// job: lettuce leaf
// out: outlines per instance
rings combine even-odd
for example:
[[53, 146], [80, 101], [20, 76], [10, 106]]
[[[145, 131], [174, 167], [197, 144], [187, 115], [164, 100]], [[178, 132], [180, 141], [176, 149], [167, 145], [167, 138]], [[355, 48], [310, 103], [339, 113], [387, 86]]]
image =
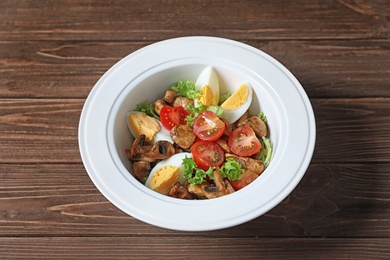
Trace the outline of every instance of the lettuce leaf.
[[186, 156], [183, 160], [183, 164], [184, 168], [183, 176], [187, 179], [190, 184], [200, 184], [204, 182], [207, 176], [211, 179], [213, 179], [213, 169], [211, 166], [207, 171], [201, 170], [203, 169], [198, 168], [193, 158], [190, 158]]
[[204, 111], [208, 110], [213, 112], [219, 117], [221, 117], [223, 113], [223, 108], [219, 106], [211, 105], [213, 106], [207, 106], [202, 103], [203, 102], [198, 102], [198, 107], [196, 107], [192, 105], [188, 105], [186, 108], [186, 110], [190, 112], [190, 115], [187, 116], [185, 120], [186, 120], [189, 125], [193, 125], [194, 122], [197, 116]]
[[241, 178], [243, 170], [238, 162], [232, 158], [227, 158], [225, 163], [224, 163], [220, 169], [221, 176], [230, 180], [238, 180]]
[[154, 104], [152, 103], [143, 102], [138, 104], [137, 103], [135, 111], [143, 112], [144, 113], [159, 120], [161, 120], [160, 119], [159, 115], [155, 112], [154, 108]]
[[200, 90], [195, 87], [195, 83], [196, 82], [187, 80], [188, 81], [179, 81], [172, 86], [171, 85], [171, 89], [175, 91], [182, 96], [185, 97], [192, 99], [195, 99], [200, 96]]
[[265, 116], [264, 112], [260, 112], [258, 116], [266, 125], [268, 122], [266, 115]]
[[268, 166], [272, 156], [272, 148], [273, 150], [272, 144], [270, 139], [266, 137], [262, 137], [262, 139], [259, 139], [262, 145], [258, 158], [259, 160], [263, 161], [265, 167], [267, 167]]

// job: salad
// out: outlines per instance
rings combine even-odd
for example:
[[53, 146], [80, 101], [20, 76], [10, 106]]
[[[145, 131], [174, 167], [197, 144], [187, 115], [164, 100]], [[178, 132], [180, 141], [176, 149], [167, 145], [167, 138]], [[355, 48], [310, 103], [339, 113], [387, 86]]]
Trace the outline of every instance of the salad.
[[162, 194], [181, 199], [209, 199], [228, 195], [245, 187], [258, 178], [270, 162], [272, 153], [272, 145], [270, 140], [266, 116], [262, 113], [255, 115], [249, 115], [248, 109], [252, 101], [252, 88], [249, 83], [243, 83], [234, 93], [220, 93], [218, 74], [210, 65], [202, 71], [196, 81], [179, 81], [167, 90], [164, 96], [151, 103], [139, 103], [134, 111], [128, 112], [127, 117], [128, 126], [135, 139], [130, 148], [126, 149], [126, 155], [132, 163], [134, 177], [151, 189]]

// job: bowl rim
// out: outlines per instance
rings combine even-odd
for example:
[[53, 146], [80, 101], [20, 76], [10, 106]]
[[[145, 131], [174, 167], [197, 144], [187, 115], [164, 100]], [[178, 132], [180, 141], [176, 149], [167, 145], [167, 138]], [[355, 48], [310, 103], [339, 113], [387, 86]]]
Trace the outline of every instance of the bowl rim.
[[[313, 155], [316, 134], [314, 113], [307, 95], [303, 88], [293, 74], [278, 61], [262, 51], [246, 44], [228, 39], [203, 36], [191, 36], [165, 40], [149, 45], [130, 54], [112, 66], [97, 82], [86, 99], [80, 118], [79, 127], [79, 149], [84, 166], [94, 184], [106, 198], [124, 212], [144, 222], [164, 228], [186, 231], [197, 231], [214, 230], [238, 225], [258, 217], [274, 207], [292, 192], [305, 173]], [[113, 127], [118, 106], [126, 93], [123, 92], [126, 87], [128, 92], [138, 83], [158, 71], [190, 62], [204, 64], [211, 60], [218, 63], [223, 60], [253, 78], [266, 80], [262, 84], [268, 84], [267, 89], [281, 105], [280, 118], [283, 137], [281, 144], [267, 171], [261, 179], [256, 180], [259, 184], [251, 185], [240, 191], [217, 199], [198, 201], [188, 201], [166, 197], [150, 190], [132, 178], [127, 179], [122, 175], [126, 169], [118, 160], [113, 147]], [[277, 173], [282, 176], [281, 171], [288, 171], [288, 180], [275, 181], [270, 176]], [[273, 185], [277, 191], [260, 191], [256, 188], [262, 185]], [[294, 156], [287, 155], [285, 150], [294, 146], [299, 146]], [[299, 125], [301, 133], [293, 138], [289, 138], [295, 126]], [[254, 203], [243, 203], [246, 198], [257, 196], [261, 198]], [[186, 212], [186, 217], [174, 217], [182, 212]], [[293, 118], [295, 112], [300, 115]], [[98, 143], [94, 140], [105, 140]], [[110, 171], [113, 175], [106, 175]], [[233, 211], [230, 207], [237, 207]], [[290, 108], [294, 108], [293, 114]]]

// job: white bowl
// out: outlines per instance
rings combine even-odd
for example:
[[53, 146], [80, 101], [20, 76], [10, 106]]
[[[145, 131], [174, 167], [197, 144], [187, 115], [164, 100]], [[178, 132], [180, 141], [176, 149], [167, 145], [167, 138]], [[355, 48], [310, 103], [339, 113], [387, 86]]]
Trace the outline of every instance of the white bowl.
[[[79, 146], [84, 165], [90, 177], [96, 186], [105, 197], [124, 212], [146, 223], [170, 229], [188, 231], [197, 231], [221, 229], [244, 223], [261, 215], [276, 206], [296, 187], [306, 171], [313, 153], [315, 142], [315, 119], [309, 99], [299, 82], [286, 68], [273, 58], [261, 51], [245, 44], [226, 39], [211, 37], [184, 37], [159, 42], [143, 48], [127, 56], [108, 70], [96, 84], [87, 99], [81, 115], [79, 129]], [[234, 90], [242, 83], [249, 81], [253, 88], [254, 95], [250, 110], [253, 115], [262, 110], [267, 116], [274, 150], [271, 162], [262, 175], [252, 183], [243, 189], [227, 196], [208, 200], [182, 200], [162, 195], [144, 186], [131, 175], [131, 165], [125, 154], [125, 149], [131, 146], [132, 138], [126, 123], [126, 114], [142, 101], [152, 102], [162, 95], [169, 86], [180, 80], [195, 80], [203, 68], [210, 65], [217, 70], [223, 94], [227, 89]]]

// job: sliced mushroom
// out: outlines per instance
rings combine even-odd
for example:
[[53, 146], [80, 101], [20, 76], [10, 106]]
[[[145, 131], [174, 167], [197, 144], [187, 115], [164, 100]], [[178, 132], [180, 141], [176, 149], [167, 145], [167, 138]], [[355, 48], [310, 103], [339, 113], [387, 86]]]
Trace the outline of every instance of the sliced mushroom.
[[142, 183], [145, 183], [146, 179], [150, 172], [151, 168], [150, 162], [148, 161], [137, 161], [133, 163], [133, 173], [134, 177]]
[[223, 193], [223, 195], [229, 194], [229, 191], [227, 189], [219, 170], [218, 169], [214, 169], [213, 173], [214, 179], [214, 183], [215, 183], [217, 188], [219, 192]]
[[160, 115], [160, 110], [161, 112], [162, 107], [166, 106], [168, 104], [163, 100], [165, 99], [157, 99], [154, 103], [154, 109], [157, 114]]
[[264, 170], [264, 163], [260, 160], [255, 159], [248, 157], [240, 157], [233, 154], [226, 153], [225, 156], [227, 158], [232, 158], [240, 164], [242, 168], [250, 170], [254, 172], [258, 175], [260, 175]]
[[231, 153], [231, 151], [228, 145], [227, 141], [221, 138], [215, 141], [222, 149], [225, 153]]
[[187, 125], [178, 125], [173, 127], [170, 132], [170, 135], [173, 141], [179, 146], [184, 149], [188, 149], [195, 141], [196, 137], [193, 131], [192, 127], [186, 124]]
[[242, 126], [244, 125], [249, 127], [253, 129], [255, 133], [258, 138], [261, 138], [267, 135], [267, 127], [265, 123], [258, 117], [257, 116], [253, 116], [249, 118], [245, 120], [243, 120], [245, 121], [238, 126]]
[[173, 103], [173, 105], [174, 107], [179, 106], [181, 106], [185, 108], [189, 105], [194, 105], [194, 101], [191, 99], [185, 97], [179, 96], [178, 96]]
[[173, 145], [169, 141], [161, 140], [154, 144], [150, 151], [144, 154], [144, 157], [154, 160], [166, 159], [170, 157], [175, 154], [175, 149]]
[[225, 130], [223, 135], [227, 137], [229, 137], [232, 132], [232, 127], [226, 119], [222, 118], [220, 118], [225, 124]]
[[218, 191], [214, 183], [213, 185], [212, 185], [206, 182], [201, 183], [203, 184], [189, 184], [187, 188], [189, 193], [195, 197], [199, 199], [207, 199], [219, 197], [218, 195], [219, 195]]
[[181, 153], [185, 151], [185, 150], [175, 143], [173, 143], [175, 150], [176, 155], [177, 153]]
[[168, 195], [175, 198], [185, 199], [189, 199], [189, 200], [193, 199], [193, 198], [185, 187], [178, 182], [174, 186], [170, 191]]
[[167, 89], [163, 98], [163, 100], [169, 104], [173, 104], [174, 100], [175, 102], [176, 94], [177, 92], [173, 90], [169, 89], [168, 90]]
[[249, 114], [248, 110], [234, 123], [236, 127], [241, 125], [248, 117], [248, 112]]
[[145, 145], [145, 135], [141, 135], [133, 142], [131, 149], [126, 149], [127, 157], [131, 160], [140, 161], [138, 160], [153, 162], [159, 160], [168, 158], [176, 153], [175, 147], [169, 141], [161, 140], [157, 142], [152, 146], [148, 145]]
[[234, 189], [229, 181], [230, 180], [224, 179], [224, 182], [226, 186], [226, 189], [229, 190], [230, 194], [231, 193], [235, 192], [235, 189]]
[[213, 173], [214, 173], [214, 183], [203, 182], [202, 184], [189, 184], [188, 187], [188, 192], [194, 196], [200, 199], [208, 199], [220, 197], [231, 193], [231, 190], [227, 188], [221, 175], [218, 169], [215, 169]]
[[143, 134], [142, 134], [138, 136], [133, 143], [130, 149], [126, 149], [126, 153], [127, 157], [131, 160], [143, 160], [144, 158], [144, 154], [148, 152], [152, 149], [152, 146], [148, 145], [145, 145], [145, 140], [146, 136]]

